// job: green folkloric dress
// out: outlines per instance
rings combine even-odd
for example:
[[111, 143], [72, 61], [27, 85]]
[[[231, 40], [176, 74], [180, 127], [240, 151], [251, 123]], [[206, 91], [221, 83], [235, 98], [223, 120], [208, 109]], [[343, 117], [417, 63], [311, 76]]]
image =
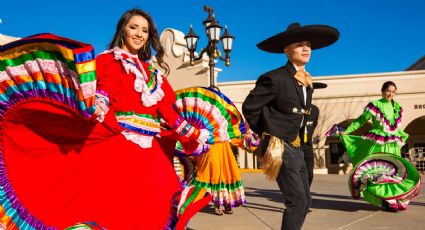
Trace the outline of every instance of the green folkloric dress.
[[[378, 206], [382, 206], [385, 200], [392, 209], [405, 210], [411, 199], [419, 193], [420, 185], [420, 175], [414, 166], [400, 155], [401, 149], [409, 135], [399, 128], [403, 115], [403, 110], [397, 102], [392, 102], [382, 97], [382, 99], [370, 102], [365, 108], [363, 114], [350, 124], [343, 135], [339, 136], [349, 155], [354, 167], [349, 179], [349, 185], [353, 198], [363, 197], [368, 202]], [[348, 134], [358, 129], [369, 120], [372, 120], [373, 128], [361, 136], [350, 135]]]

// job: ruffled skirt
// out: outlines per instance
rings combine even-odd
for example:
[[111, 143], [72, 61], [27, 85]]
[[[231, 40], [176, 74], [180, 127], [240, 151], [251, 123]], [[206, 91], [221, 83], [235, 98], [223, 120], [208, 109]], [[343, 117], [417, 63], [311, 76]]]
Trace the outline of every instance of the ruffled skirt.
[[104, 125], [94, 120], [82, 119], [76, 112], [61, 104], [47, 99], [31, 99], [16, 104], [7, 111], [3, 117], [1, 134], [2, 150], [0, 169], [1, 220], [3, 225], [9, 227], [15, 226], [19, 229], [63, 229], [79, 222], [94, 222], [107, 229], [163, 229], [172, 224], [178, 199], [180, 184], [172, 165], [155, 140], [151, 149], [144, 149], [129, 141], [117, 131], [118, 127]]
[[196, 187], [206, 188], [212, 194], [212, 202], [216, 205], [229, 205], [233, 207], [239, 206], [246, 203], [246, 199], [242, 182], [242, 180], [238, 166], [229, 142], [212, 144], [209, 152], [195, 158], [195, 172], [196, 176], [192, 179], [191, 183]]
[[354, 165], [354, 169], [350, 175], [349, 184], [350, 192], [354, 198], [363, 197], [367, 202], [379, 206], [383, 206], [385, 202], [390, 207], [394, 209], [402, 210], [406, 209], [411, 200], [420, 193], [420, 175], [414, 166], [405, 159], [400, 156], [400, 147], [394, 142], [382, 145], [370, 140], [359, 136], [347, 135], [342, 135], [340, 137]]

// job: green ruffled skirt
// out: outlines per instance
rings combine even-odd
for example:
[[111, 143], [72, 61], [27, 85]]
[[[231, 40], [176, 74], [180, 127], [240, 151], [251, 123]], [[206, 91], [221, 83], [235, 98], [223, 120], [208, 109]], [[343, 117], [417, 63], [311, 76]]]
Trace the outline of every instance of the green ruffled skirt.
[[349, 186], [351, 194], [355, 198], [363, 197], [368, 202], [378, 206], [383, 206], [385, 201], [390, 208], [401, 210], [405, 209], [413, 197], [418, 195], [420, 188], [420, 175], [414, 166], [405, 159], [400, 156], [400, 147], [394, 142], [388, 143], [383, 145], [359, 136], [349, 135], [341, 135], [340, 138], [345, 147], [354, 167], [349, 178]]

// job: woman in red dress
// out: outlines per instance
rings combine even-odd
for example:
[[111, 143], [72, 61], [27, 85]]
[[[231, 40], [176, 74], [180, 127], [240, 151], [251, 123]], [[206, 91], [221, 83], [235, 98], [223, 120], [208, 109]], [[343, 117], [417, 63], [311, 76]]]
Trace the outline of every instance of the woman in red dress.
[[[160, 71], [148, 62], [151, 58], [151, 47], [156, 51], [156, 59], [160, 66], [165, 66], [162, 57], [164, 53], [159, 41], [158, 34], [151, 17], [142, 10], [134, 9], [126, 12], [118, 22], [116, 32], [108, 50], [96, 57], [96, 79], [97, 77], [95, 119], [84, 119], [73, 109], [54, 100], [38, 97], [17, 103], [5, 113], [2, 123], [2, 155], [8, 180], [6, 184], [11, 187], [10, 191], [16, 204], [9, 205], [9, 201], [0, 203], [0, 216], [12, 216], [12, 221], [0, 223], [6, 226], [12, 226], [21, 229], [32, 227], [36, 229], [63, 229], [79, 222], [94, 222], [105, 229], [167, 229], [185, 225], [177, 221], [187, 222], [188, 218], [177, 215], [177, 208], [185, 204], [181, 200], [188, 196], [182, 189], [173, 167], [160, 147], [158, 141], [160, 134], [160, 117], [184, 139], [205, 143], [211, 133], [205, 129], [198, 129], [184, 120], [171, 108], [175, 100], [174, 92]], [[190, 216], [203, 206], [202, 205], [196, 207], [186, 207]], [[9, 214], [14, 211], [18, 210], [19, 215]], [[0, 187], [1, 192], [10, 190]]]

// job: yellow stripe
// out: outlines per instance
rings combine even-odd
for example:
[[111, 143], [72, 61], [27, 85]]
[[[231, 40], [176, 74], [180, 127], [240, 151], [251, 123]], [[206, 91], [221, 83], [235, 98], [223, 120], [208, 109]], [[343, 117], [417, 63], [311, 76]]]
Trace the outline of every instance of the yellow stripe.
[[214, 93], [210, 91], [200, 88], [203, 94], [211, 98], [213, 98], [217, 100], [223, 105], [225, 109], [229, 110], [234, 114], [236, 115], [238, 119], [241, 119], [241, 115], [239, 111], [238, 111], [236, 107], [230, 104], [226, 101], [218, 96]]
[[89, 72], [94, 71], [96, 67], [96, 63], [95, 60], [93, 60], [88, 62], [77, 64], [76, 65], [76, 69], [78, 74], [86, 73]]
[[[206, 90], [202, 88], [199, 88], [195, 90], [195, 92], [200, 93], [201, 93], [206, 96], [214, 99], [218, 101], [219, 101], [219, 103], [223, 105], [224, 109], [228, 110], [229, 111], [235, 116], [236, 116], [237, 120], [242, 120], [242, 117], [240, 113], [235, 106], [232, 105], [214, 93], [210, 91]], [[241, 136], [242, 134], [240, 130], [240, 123], [238, 123], [232, 126], [235, 136]], [[194, 88], [190, 88], [186, 90], [181, 90], [177, 91], [177, 94], [180, 94], [182, 92], [192, 92], [191, 90]], [[191, 107], [189, 108], [190, 107], [184, 109], [186, 110], [194, 112], [195, 112], [195, 109]]]
[[11, 225], [12, 221], [11, 217], [10, 217], [4, 213], [7, 211], [0, 205], [0, 223], [4, 225], [6, 228], [7, 229], [12, 229], [10, 225]]
[[63, 80], [64, 82], [66, 78], [62, 78], [59, 74], [55, 73], [48, 73], [46, 72], [44, 76], [44, 81], [52, 83], [61, 84]]
[[19, 75], [21, 76], [16, 76], [12, 78], [14, 79], [16, 83], [21, 84], [23, 83], [34, 82], [31, 76], [25, 75]]
[[220, 102], [220, 104], [221, 104], [225, 107], [230, 106], [229, 103], [220, 97], [216, 94], [210, 91], [200, 88], [194, 92], [198, 92], [201, 93]]
[[204, 188], [200, 190], [197, 195], [194, 199], [192, 203], [196, 201], [199, 201], [200, 200], [204, 197], [206, 193], [206, 188], [205, 190]]
[[206, 96], [214, 99], [218, 101], [219, 103], [223, 105], [223, 107], [230, 111], [237, 116], [238, 120], [242, 118], [240, 113], [235, 106], [234, 106], [230, 104], [225, 100], [220, 97], [216, 94], [208, 90], [201, 88], [195, 88], [195, 90], [192, 86], [192, 88], [189, 88], [181, 90], [176, 91], [176, 94], [185, 93], [192, 93], [197, 92], [195, 93], [200, 93]]
[[260, 169], [247, 169], [241, 168], [238, 170], [242, 173], [263, 173], [264, 171]]
[[157, 129], [160, 129], [160, 125], [158, 123], [148, 122], [135, 118], [118, 117], [117, 116], [117, 120], [120, 121], [127, 121], [131, 123], [134, 123], [145, 126]]
[[3, 81], [2, 81], [0, 85], [1, 85], [0, 88], [0, 94], [4, 94], [6, 92], [8, 88], [12, 86], [16, 86], [15, 82], [12, 80], [5, 80]]
[[40, 42], [42, 43], [28, 44], [23, 45], [4, 51], [5, 52], [0, 52], [0, 60], [4, 60], [16, 58], [22, 55], [34, 52], [35, 51], [42, 49], [45, 51], [51, 51], [60, 52], [65, 58], [69, 60], [74, 61], [74, 56], [73, 51], [65, 47], [60, 46], [45, 42]]

